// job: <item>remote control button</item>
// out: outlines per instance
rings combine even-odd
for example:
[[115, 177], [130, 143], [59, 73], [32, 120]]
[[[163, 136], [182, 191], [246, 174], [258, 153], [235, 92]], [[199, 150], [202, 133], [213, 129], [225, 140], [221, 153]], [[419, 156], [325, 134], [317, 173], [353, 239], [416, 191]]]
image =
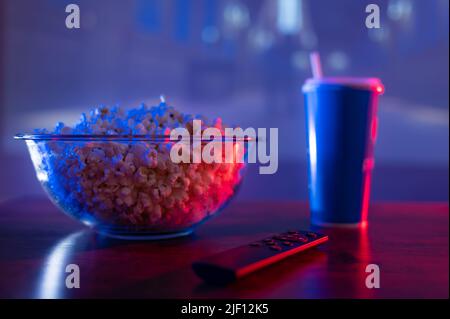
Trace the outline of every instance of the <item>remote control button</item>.
[[308, 241], [308, 238], [303, 236], [292, 236], [294, 237], [290, 237], [289, 236], [288, 241], [300, 242], [304, 242]]
[[308, 240], [304, 238], [298, 238], [290, 240], [293, 242], [302, 243], [304, 243], [308, 241]]
[[305, 234], [308, 235], [306, 236], [313, 238], [317, 238], [317, 235], [315, 233], [309, 232]]
[[270, 246], [270, 249], [277, 251], [281, 251], [283, 249], [279, 246]]
[[288, 241], [286, 241], [282, 243], [284, 244], [282, 245], [289, 246], [293, 246], [293, 243]]
[[268, 245], [275, 245], [276, 243], [276, 242], [272, 240], [273, 241], [265, 241], [265, 244]]

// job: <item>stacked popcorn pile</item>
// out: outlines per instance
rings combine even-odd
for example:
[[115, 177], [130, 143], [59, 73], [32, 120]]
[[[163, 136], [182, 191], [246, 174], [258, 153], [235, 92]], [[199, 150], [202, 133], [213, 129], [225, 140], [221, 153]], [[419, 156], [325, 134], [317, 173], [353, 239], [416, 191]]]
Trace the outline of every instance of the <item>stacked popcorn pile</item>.
[[[87, 221], [91, 221], [98, 226], [138, 229], [147, 229], [157, 231], [174, 231], [189, 227], [203, 220], [216, 212], [233, 194], [241, 179], [240, 172], [244, 164], [240, 163], [173, 163], [170, 158], [170, 149], [174, 142], [132, 140], [126, 141], [112, 141], [90, 139], [78, 141], [50, 141], [45, 144], [47, 154], [52, 154], [42, 161], [48, 176], [45, 181], [41, 180], [48, 192], [63, 209], [78, 218]], [[169, 134], [171, 129], [179, 127], [187, 128], [192, 135], [192, 121], [200, 117], [183, 114], [162, 102], [159, 106], [149, 107], [144, 105], [126, 112], [118, 107], [109, 108], [101, 107], [90, 112], [89, 116], [83, 114], [79, 123], [71, 128], [59, 122], [53, 134], [100, 135], [145, 135], [152, 136]], [[208, 123], [201, 117], [206, 126], [213, 126], [224, 131], [220, 119]], [[37, 133], [50, 133], [44, 130]]]

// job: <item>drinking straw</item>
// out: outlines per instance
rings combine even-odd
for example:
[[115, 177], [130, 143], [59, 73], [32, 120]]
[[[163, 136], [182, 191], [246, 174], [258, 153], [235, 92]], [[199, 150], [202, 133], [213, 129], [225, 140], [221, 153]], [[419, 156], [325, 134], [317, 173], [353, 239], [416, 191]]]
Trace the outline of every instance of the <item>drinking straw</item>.
[[319, 79], [322, 78], [323, 74], [322, 75], [322, 70], [320, 58], [320, 54], [318, 52], [314, 51], [315, 52], [311, 52], [310, 57], [310, 62], [312, 70], [313, 76], [315, 79]]

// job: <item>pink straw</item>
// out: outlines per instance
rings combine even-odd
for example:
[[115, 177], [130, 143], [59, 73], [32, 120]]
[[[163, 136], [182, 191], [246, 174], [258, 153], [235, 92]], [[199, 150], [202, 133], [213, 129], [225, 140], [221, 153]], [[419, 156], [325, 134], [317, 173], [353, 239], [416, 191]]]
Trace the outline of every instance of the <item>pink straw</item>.
[[313, 76], [315, 79], [319, 79], [323, 77], [321, 63], [320, 58], [320, 54], [317, 52], [315, 51], [310, 54], [310, 62], [312, 70]]

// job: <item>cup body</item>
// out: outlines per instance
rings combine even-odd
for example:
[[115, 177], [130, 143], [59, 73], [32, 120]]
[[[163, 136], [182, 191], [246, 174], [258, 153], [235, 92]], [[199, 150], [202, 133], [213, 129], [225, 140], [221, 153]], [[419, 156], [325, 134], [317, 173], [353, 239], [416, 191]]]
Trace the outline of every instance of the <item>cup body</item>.
[[374, 146], [377, 133], [377, 114], [378, 97], [384, 90], [380, 80], [373, 78], [326, 78], [307, 80], [303, 87], [307, 136], [308, 185], [311, 220], [313, 224], [325, 226], [354, 226], [366, 224], [370, 194], [371, 175], [374, 165]]

